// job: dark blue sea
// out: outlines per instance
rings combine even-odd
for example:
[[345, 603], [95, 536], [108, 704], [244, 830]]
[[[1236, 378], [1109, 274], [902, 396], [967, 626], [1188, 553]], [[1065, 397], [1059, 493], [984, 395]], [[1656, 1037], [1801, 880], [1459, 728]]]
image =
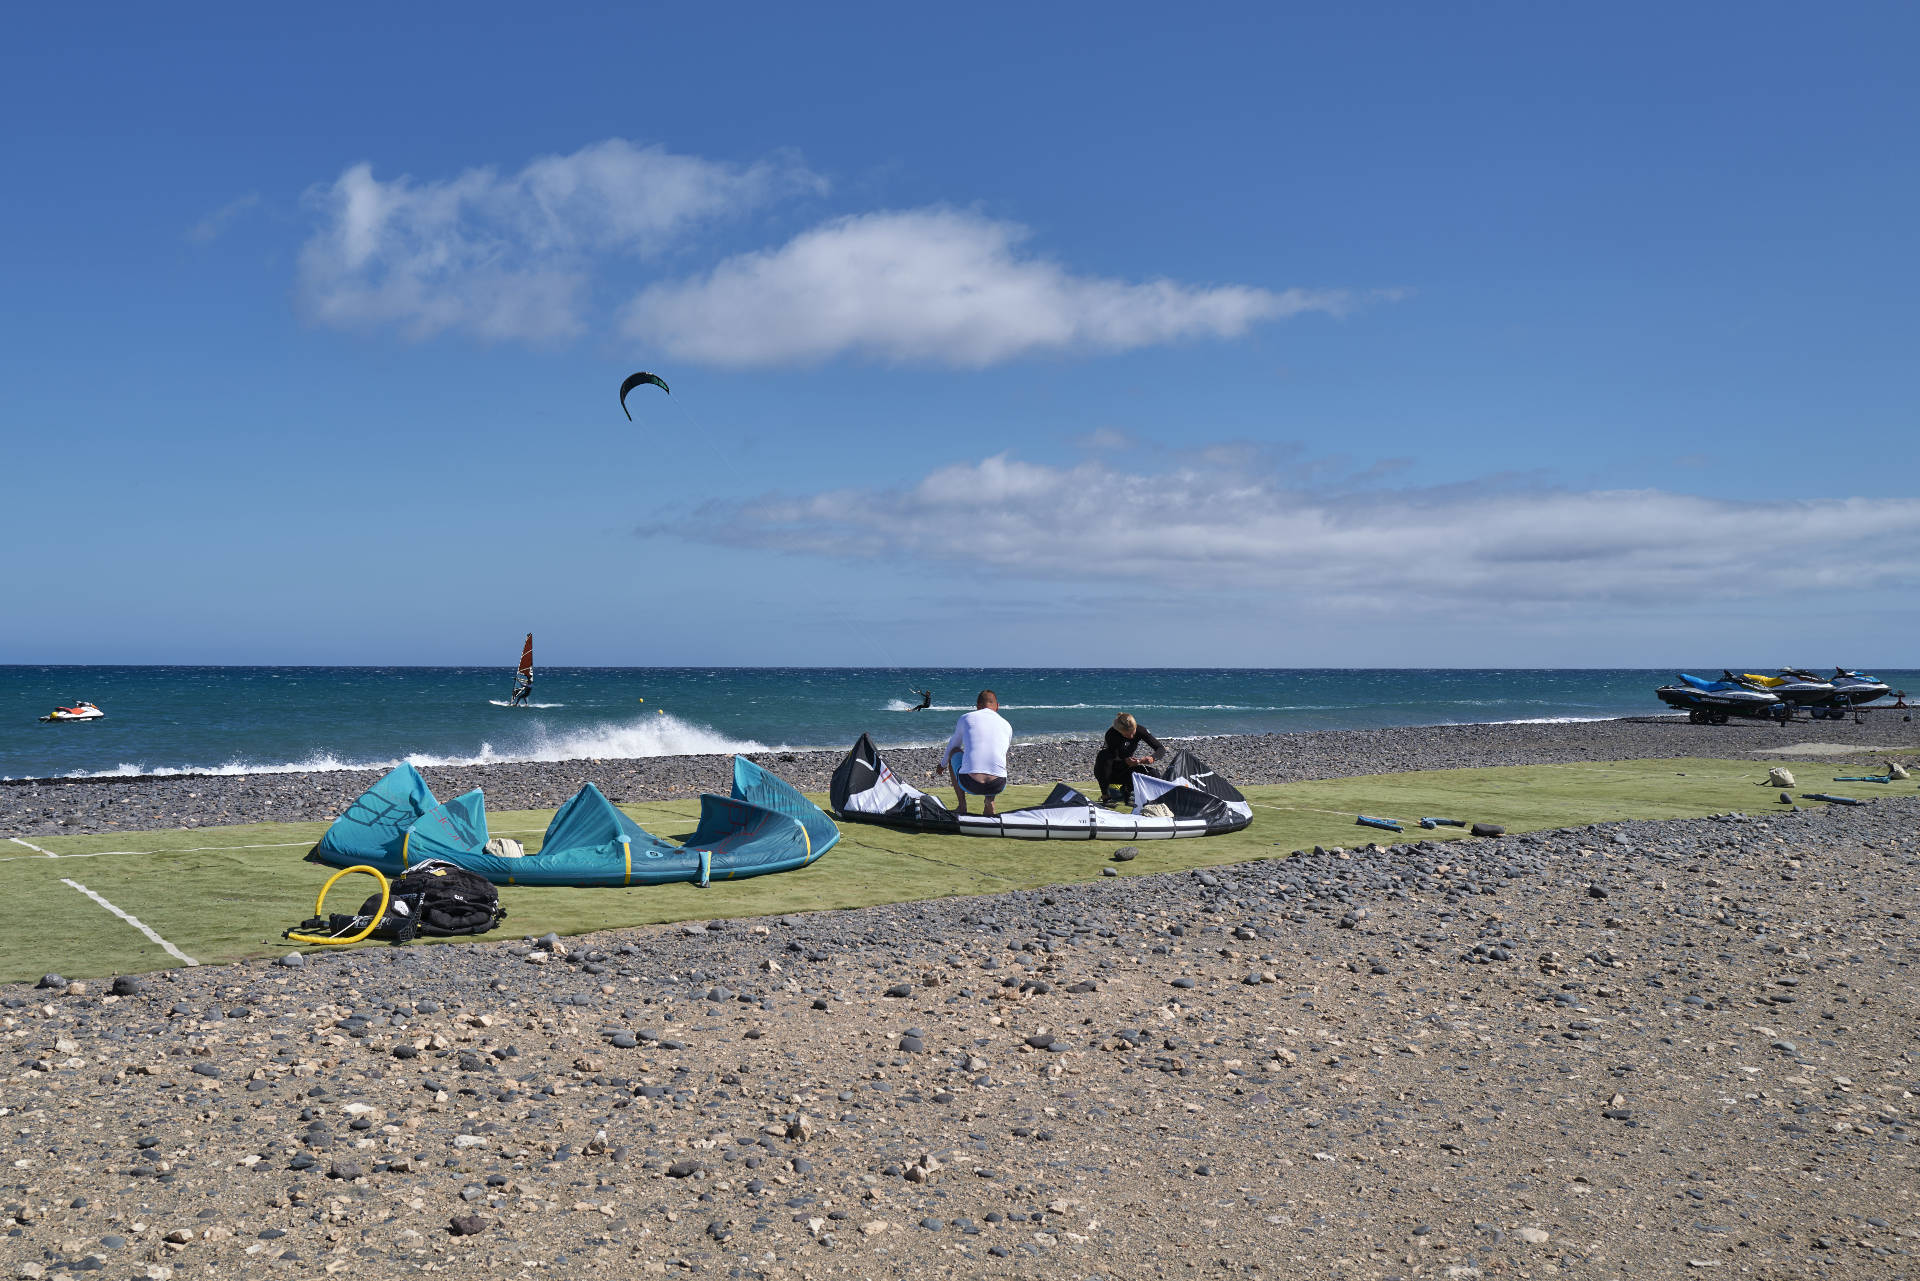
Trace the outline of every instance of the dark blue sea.
[[[557, 668], [539, 670], [531, 708], [507, 708], [510, 668], [78, 667], [0, 666], [0, 778], [146, 773], [291, 771], [367, 766], [626, 757], [787, 747], [845, 747], [864, 730], [884, 746], [937, 742], [982, 687], [994, 688], [1020, 739], [1096, 736], [1124, 709], [1159, 735], [1206, 735], [1475, 722], [1572, 721], [1664, 712], [1651, 691], [1674, 675], [1666, 670], [839, 669]], [[98, 704], [107, 719], [86, 723], [38, 723], [40, 714], [81, 699]], [[1920, 672], [1879, 671], [1882, 679], [1920, 691]], [[918, 689], [933, 690], [933, 708], [914, 712]]]

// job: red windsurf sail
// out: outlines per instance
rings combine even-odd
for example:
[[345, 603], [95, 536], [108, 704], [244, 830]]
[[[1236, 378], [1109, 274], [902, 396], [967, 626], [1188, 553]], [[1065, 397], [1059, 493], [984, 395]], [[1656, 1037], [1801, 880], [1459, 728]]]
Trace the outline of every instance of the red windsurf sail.
[[530, 632], [526, 638], [518, 666], [514, 686], [513, 701], [524, 701], [530, 693], [533, 683], [533, 638]]

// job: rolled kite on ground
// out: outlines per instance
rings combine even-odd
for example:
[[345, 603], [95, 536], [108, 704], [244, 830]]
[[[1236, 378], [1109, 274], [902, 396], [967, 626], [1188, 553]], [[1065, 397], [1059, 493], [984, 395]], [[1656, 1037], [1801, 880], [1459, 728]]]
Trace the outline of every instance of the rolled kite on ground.
[[1105, 809], [1065, 783], [1059, 783], [1041, 804], [993, 816], [954, 813], [942, 801], [901, 781], [887, 765], [868, 735], [863, 734], [836, 769], [830, 784], [830, 805], [839, 819], [919, 832], [1026, 839], [1135, 841], [1218, 835], [1240, 830], [1251, 824], [1251, 806], [1237, 789], [1192, 752], [1178, 749], [1152, 773], [1137, 771], [1132, 775], [1137, 805], [1131, 814]]

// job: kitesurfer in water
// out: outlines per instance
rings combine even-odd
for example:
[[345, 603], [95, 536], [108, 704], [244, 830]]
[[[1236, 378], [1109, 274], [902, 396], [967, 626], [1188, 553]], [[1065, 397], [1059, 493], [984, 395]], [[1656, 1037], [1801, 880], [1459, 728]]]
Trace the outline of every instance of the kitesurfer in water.
[[984, 814], [989, 817], [996, 816], [995, 799], [1007, 785], [1007, 754], [1012, 738], [1012, 726], [999, 714], [997, 697], [992, 690], [984, 690], [977, 695], [975, 710], [961, 716], [941, 753], [941, 761], [935, 768], [936, 775], [951, 771], [959, 815], [967, 814], [967, 795], [982, 797]]
[[919, 694], [921, 698], [921, 702], [910, 710], [916, 711], [929, 709], [931, 705], [932, 695], [930, 690], [912, 691]]
[[[1101, 788], [1103, 804], [1132, 800], [1132, 776], [1137, 770], [1154, 765], [1167, 750], [1132, 714], [1123, 712], [1116, 717], [1112, 725], [1105, 733], [1102, 746], [1094, 761], [1094, 774]], [[1152, 755], [1140, 755], [1143, 743], [1152, 749]]]

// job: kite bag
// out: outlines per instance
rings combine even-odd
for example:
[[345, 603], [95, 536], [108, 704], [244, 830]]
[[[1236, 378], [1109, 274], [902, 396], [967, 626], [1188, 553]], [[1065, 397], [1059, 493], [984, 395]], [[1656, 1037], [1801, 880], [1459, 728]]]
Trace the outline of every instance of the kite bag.
[[[507, 914], [499, 904], [497, 888], [479, 875], [442, 860], [429, 860], [416, 865], [391, 883], [388, 910], [374, 930], [374, 936], [403, 943], [419, 936], [479, 935], [491, 931]], [[380, 900], [376, 893], [361, 906], [360, 920], [379, 910]]]

